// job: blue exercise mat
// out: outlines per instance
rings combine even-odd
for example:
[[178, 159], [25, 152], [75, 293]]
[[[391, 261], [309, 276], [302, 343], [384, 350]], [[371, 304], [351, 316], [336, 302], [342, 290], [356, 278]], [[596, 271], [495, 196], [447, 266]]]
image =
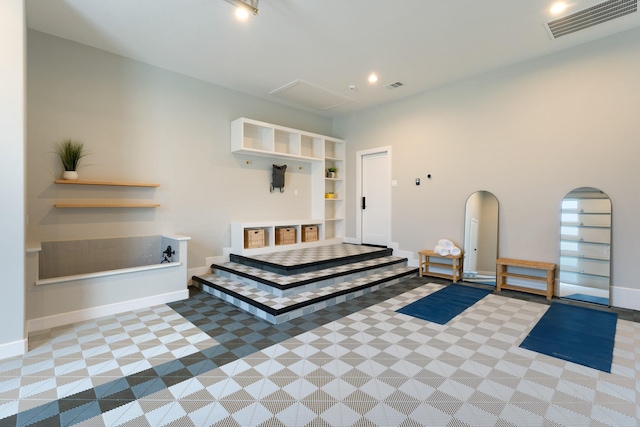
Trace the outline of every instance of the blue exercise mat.
[[610, 373], [612, 360], [617, 320], [617, 314], [599, 310], [559, 303], [553, 303], [519, 347]]
[[482, 289], [461, 285], [451, 284], [446, 287], [420, 299], [396, 311], [397, 312], [443, 325], [493, 291], [490, 289]]

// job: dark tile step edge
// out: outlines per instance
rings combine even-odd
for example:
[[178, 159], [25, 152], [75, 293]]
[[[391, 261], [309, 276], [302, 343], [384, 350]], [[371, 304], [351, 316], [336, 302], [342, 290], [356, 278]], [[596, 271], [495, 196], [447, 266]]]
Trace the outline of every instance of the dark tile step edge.
[[216, 284], [195, 276], [192, 279], [200, 283], [211, 287], [221, 292], [231, 296], [257, 308], [262, 311], [274, 316], [277, 316], [297, 309], [303, 307], [336, 297], [348, 294], [396, 279], [417, 274], [419, 269], [417, 268], [391, 276], [370, 282], [365, 283], [359, 286], [342, 290], [332, 294], [324, 295], [318, 297], [310, 300], [279, 309], [274, 309], [261, 303], [255, 301], [245, 296], [229, 290]]
[[221, 265], [214, 264], [210, 265], [212, 269], [219, 269], [260, 283], [282, 290], [286, 290], [319, 281], [326, 280], [350, 274], [369, 270], [373, 270], [377, 268], [390, 266], [407, 262], [407, 258], [401, 258], [401, 259], [390, 261], [384, 263], [363, 267], [342, 272], [338, 272], [333, 274], [303, 280], [286, 284], [282, 284], [270, 281], [270, 280], [252, 275], [248, 273], [232, 269]]
[[340, 258], [335, 258], [290, 266], [285, 266], [240, 255], [230, 254], [230, 261], [286, 276], [316, 271], [320, 269], [328, 268], [342, 265], [358, 261], [364, 261], [386, 256], [392, 256], [394, 249], [386, 248], [388, 249], [367, 253], [347, 256]]

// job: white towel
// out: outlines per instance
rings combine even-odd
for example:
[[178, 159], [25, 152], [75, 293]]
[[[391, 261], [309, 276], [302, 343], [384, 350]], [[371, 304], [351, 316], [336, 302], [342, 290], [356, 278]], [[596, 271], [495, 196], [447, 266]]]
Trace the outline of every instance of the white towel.
[[455, 246], [449, 251], [451, 256], [457, 256], [461, 254], [461, 249]]
[[449, 250], [439, 245], [436, 245], [435, 249], [434, 247], [434, 252], [439, 255], [441, 256], [445, 256], [449, 255]]
[[450, 251], [455, 245], [454, 244], [452, 241], [445, 239], [441, 239], [438, 241], [438, 245]]

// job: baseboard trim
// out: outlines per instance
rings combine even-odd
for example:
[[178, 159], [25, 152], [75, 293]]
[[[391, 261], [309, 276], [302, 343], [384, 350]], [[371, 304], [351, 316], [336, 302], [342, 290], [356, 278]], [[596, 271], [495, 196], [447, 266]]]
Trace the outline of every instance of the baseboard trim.
[[30, 332], [38, 331], [60, 326], [124, 312], [186, 299], [190, 296], [187, 288], [183, 290], [117, 303], [111, 304], [49, 316], [27, 320], [27, 331]]
[[624, 308], [629, 309], [640, 311], [640, 289], [636, 289], [617, 286], [611, 286], [611, 300], [610, 305], [614, 307]]
[[26, 338], [21, 340], [13, 341], [14, 342], [5, 343], [0, 345], [0, 359], [5, 359], [13, 357], [20, 356], [26, 354], [28, 347], [27, 348], [28, 343]]

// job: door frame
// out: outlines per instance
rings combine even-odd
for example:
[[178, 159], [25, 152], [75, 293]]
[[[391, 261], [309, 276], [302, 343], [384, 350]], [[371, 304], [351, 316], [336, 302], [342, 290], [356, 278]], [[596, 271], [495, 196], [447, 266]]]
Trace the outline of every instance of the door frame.
[[[361, 207], [362, 193], [362, 165], [363, 157], [374, 154], [382, 153], [386, 153], [387, 165], [389, 172], [389, 176], [392, 177], [392, 146], [384, 146], [376, 148], [356, 151], [356, 204], [355, 208], [356, 224], [356, 240], [358, 244], [362, 244], [362, 211]], [[387, 246], [391, 245], [391, 233], [392, 213], [391, 204], [392, 200], [391, 187], [391, 181], [387, 187], [389, 204], [388, 209], [388, 216], [389, 220], [387, 226], [387, 233], [388, 239]]]

